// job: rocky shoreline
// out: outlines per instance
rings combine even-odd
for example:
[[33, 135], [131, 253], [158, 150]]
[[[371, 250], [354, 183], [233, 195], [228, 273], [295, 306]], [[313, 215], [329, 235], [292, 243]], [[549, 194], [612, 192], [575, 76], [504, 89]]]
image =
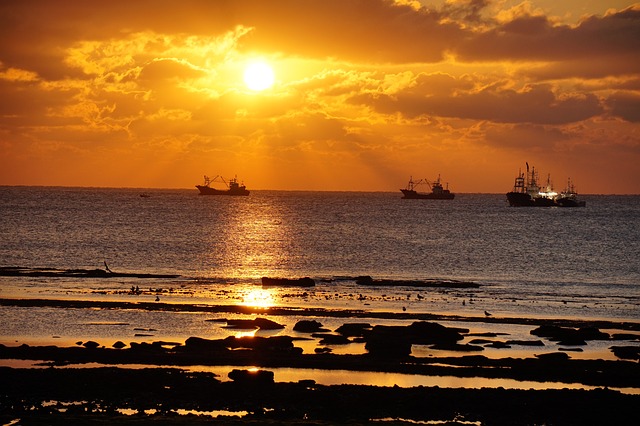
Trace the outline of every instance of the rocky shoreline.
[[[278, 335], [208, 339], [193, 336], [179, 342], [118, 342], [108, 347], [96, 341], [79, 341], [73, 346], [0, 345], [0, 360], [32, 360], [41, 366], [37, 368], [0, 367], [0, 419], [6, 425], [20, 418], [20, 424], [114, 423], [119, 424], [155, 422], [163, 424], [367, 424], [386, 418], [385, 424], [408, 424], [427, 421], [442, 421], [448, 424], [635, 424], [640, 420], [640, 414], [634, 409], [640, 401], [640, 345], [640, 323], [624, 322], [486, 317], [482, 318], [410, 313], [372, 312], [278, 307], [257, 309], [245, 306], [212, 306], [156, 303], [0, 299], [1, 306], [105, 309], [175, 310], [185, 312], [208, 312], [251, 315], [252, 319], [216, 319], [220, 326], [231, 330], [268, 330]], [[529, 382], [566, 384], [566, 389], [533, 389], [413, 387], [350, 385], [320, 385], [311, 380], [287, 383], [274, 381], [270, 369], [289, 368], [339, 371], [346, 375], [359, 371], [479, 379], [509, 379]], [[469, 329], [441, 325], [453, 321], [457, 323], [520, 324], [531, 326], [530, 339], [513, 340], [501, 333], [471, 333]], [[607, 342], [616, 359], [575, 359], [572, 354], [593, 341]], [[526, 356], [493, 358], [482, 355], [484, 348], [507, 348], [514, 345], [526, 351]], [[193, 371], [193, 366], [235, 366], [227, 381], [203, 371]], [[332, 353], [332, 348], [354, 343], [364, 344], [365, 354]], [[310, 317], [349, 318], [341, 326], [331, 330]], [[297, 344], [309, 340], [317, 342], [315, 353], [305, 353]], [[376, 318], [400, 320], [402, 325], [382, 325], [369, 323]], [[417, 345], [430, 348], [429, 356], [417, 356], [411, 349]], [[278, 322], [290, 317], [301, 317], [291, 329]], [[577, 385], [596, 389], [568, 389]]]
[[[607, 389], [591, 390], [567, 390], [454, 389], [434, 387], [416, 387], [410, 388], [340, 385], [322, 386], [310, 381], [291, 383], [274, 383], [265, 375], [237, 370], [231, 375], [235, 380], [224, 382], [209, 373], [195, 373], [174, 369], [134, 369], [112, 368], [64, 369], [16, 369], [0, 368], [3, 391], [0, 418], [3, 424], [11, 424], [17, 420], [20, 425], [105, 424], [167, 424], [171, 425], [252, 424], [313, 425], [345, 424], [354, 425], [377, 424], [406, 425], [435, 420], [448, 425], [478, 424], [485, 425], [531, 425], [535, 424], [566, 425], [636, 424], [640, 418], [636, 407], [640, 399], [639, 395], [626, 395]], [[207, 414], [216, 412], [224, 413], [214, 418]]]

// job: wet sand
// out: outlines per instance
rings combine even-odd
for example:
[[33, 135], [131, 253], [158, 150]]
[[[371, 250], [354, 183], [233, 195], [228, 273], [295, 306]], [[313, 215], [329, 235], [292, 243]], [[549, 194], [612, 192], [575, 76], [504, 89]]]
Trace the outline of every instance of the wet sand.
[[[214, 339], [190, 338], [178, 342], [124, 343], [118, 349], [98, 342], [79, 342], [72, 346], [0, 345], [0, 357], [4, 360], [26, 359], [43, 363], [46, 368], [1, 368], [0, 379], [2, 394], [0, 417], [4, 425], [20, 417], [22, 424], [158, 422], [164, 424], [232, 423], [315, 424], [366, 424], [377, 419], [396, 419], [394, 424], [433, 420], [447, 421], [451, 424], [606, 424], [639, 424], [640, 414], [634, 409], [640, 401], [640, 370], [638, 346], [640, 324], [632, 322], [482, 317], [321, 309], [261, 308], [222, 305], [212, 306], [154, 303], [0, 299], [0, 305], [28, 307], [170, 310], [245, 315], [265, 321], [229, 322], [223, 326], [241, 328], [261, 327], [279, 329], [278, 335]], [[399, 373], [429, 376], [445, 376], [483, 379], [494, 378], [565, 383], [568, 389], [472, 389], [416, 386], [411, 388], [357, 385], [320, 385], [309, 379], [293, 383], [274, 382], [272, 376], [249, 373], [231, 379], [193, 370], [194, 366], [235, 366], [238, 370], [288, 368]], [[532, 334], [526, 341], [513, 341], [498, 331], [472, 335], [469, 329], [447, 326], [453, 324], [481, 324], [486, 328], [507, 324], [531, 326]], [[323, 330], [323, 324], [307, 323], [308, 329], [294, 332], [280, 323], [292, 317], [338, 318], [346, 327], [341, 330]], [[572, 355], [594, 341], [607, 343], [614, 359], [578, 359]], [[483, 348], [517, 346], [519, 357], [484, 357]], [[333, 348], [359, 344], [367, 348], [364, 353], [333, 353]], [[315, 353], [302, 353], [300, 338], [320, 342]], [[410, 349], [419, 345], [433, 349], [428, 356], [420, 356]], [[396, 326], [382, 326], [375, 323], [376, 319], [395, 320]], [[591, 390], [572, 389], [576, 384], [599, 387]], [[235, 417], [210, 417], [218, 410]], [[117, 367], [95, 367], [95, 363]], [[132, 411], [140, 414], [126, 416]]]

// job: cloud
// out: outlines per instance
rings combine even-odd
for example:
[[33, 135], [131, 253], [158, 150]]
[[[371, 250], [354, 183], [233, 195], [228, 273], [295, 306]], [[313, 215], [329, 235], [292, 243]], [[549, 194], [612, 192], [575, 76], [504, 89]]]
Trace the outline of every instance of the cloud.
[[[559, 62], [581, 60], [599, 61], [612, 60], [619, 56], [626, 58], [633, 57], [638, 58], [638, 40], [640, 40], [640, 7], [631, 7], [622, 11], [609, 14], [602, 17], [590, 16], [575, 26], [553, 24], [547, 17], [526, 15], [516, 17], [512, 20], [501, 23], [494, 28], [474, 34], [470, 34], [463, 42], [454, 49], [455, 53], [460, 60], [472, 61], [489, 60], [544, 61]], [[627, 71], [619, 71], [627, 74], [637, 68], [637, 61], [628, 64]]]
[[616, 92], [607, 98], [606, 103], [611, 110], [611, 114], [630, 122], [636, 123], [640, 123], [640, 94], [631, 92]]
[[[451, 0], [435, 3], [383, 0], [268, 1], [258, 0], [152, 0], [96, 2], [12, 0], [0, 3], [0, 131], [3, 152], [21, 152], [26, 163], [11, 170], [29, 177], [29, 153], [34, 156], [37, 148], [70, 156], [58, 163], [89, 171], [96, 151], [115, 162], [129, 149], [128, 174], [147, 167], [135, 160], [154, 156], [167, 162], [179, 158], [191, 170], [219, 160], [221, 165], [238, 164], [258, 170], [261, 158], [269, 158], [270, 164], [290, 167], [289, 177], [313, 164], [314, 170], [330, 169], [336, 164], [363, 171], [374, 181], [375, 170], [404, 174], [405, 164], [458, 168], [482, 158], [488, 171], [527, 154], [533, 146], [552, 155], [571, 152], [603, 160], [637, 159], [640, 82], [640, 5], [566, 23], [529, 1], [505, 9], [507, 2], [486, 0]], [[276, 85], [263, 93], [248, 92], [242, 80], [243, 65], [256, 55], [270, 62], [276, 71]], [[0, 166], [14, 159], [5, 155]]]
[[[438, 93], [427, 91], [420, 93], [412, 89], [392, 95], [376, 94], [366, 94], [353, 97], [352, 102], [368, 105], [382, 113], [389, 114], [397, 112], [409, 118], [414, 118], [422, 115], [441, 117], [450, 117], [508, 123], [564, 124], [588, 119], [604, 112], [597, 97], [587, 93], [570, 93], [556, 94], [548, 84], [529, 85], [520, 90], [493, 86], [479, 90], [468, 90], [470, 82], [463, 78], [460, 85], [452, 78], [436, 76], [440, 80], [445, 79], [449, 84], [449, 90]], [[429, 77], [423, 77], [421, 81], [427, 81]]]

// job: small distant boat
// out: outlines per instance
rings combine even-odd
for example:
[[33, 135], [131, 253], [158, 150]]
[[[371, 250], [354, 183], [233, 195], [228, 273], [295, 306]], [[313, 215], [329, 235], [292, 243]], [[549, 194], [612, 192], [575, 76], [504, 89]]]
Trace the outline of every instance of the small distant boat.
[[587, 204], [583, 201], [577, 201], [577, 194], [573, 186], [570, 181], [567, 189], [559, 194], [554, 190], [551, 182], [550, 175], [548, 175], [546, 186], [543, 188], [538, 185], [538, 174], [533, 166], [530, 171], [528, 162], [526, 164], [526, 174], [520, 171], [518, 175], [515, 179], [513, 190], [506, 194], [510, 206], [517, 207], [583, 207]]
[[[231, 178], [228, 183], [224, 178], [217, 176], [212, 179], [205, 175], [203, 185], [196, 185], [196, 187], [199, 191], [201, 195], [220, 195], [243, 196], [249, 196], [250, 191], [246, 189], [245, 184], [238, 184], [237, 177]], [[219, 181], [223, 182], [227, 186], [226, 190], [222, 189], [218, 189], [211, 187], [211, 183]]]
[[565, 207], [586, 207], [586, 202], [578, 199], [578, 195], [576, 191], [573, 183], [569, 177], [568, 180], [567, 187], [561, 192], [555, 202], [560, 206]]
[[[442, 186], [440, 175], [435, 181], [431, 182], [423, 178], [415, 183], [411, 176], [406, 188], [400, 190], [403, 194], [403, 199], [425, 199], [448, 200], [452, 200], [455, 196], [448, 188], [448, 183], [446, 189]], [[415, 187], [422, 184], [428, 184], [431, 188], [431, 193], [420, 193], [415, 190]]]

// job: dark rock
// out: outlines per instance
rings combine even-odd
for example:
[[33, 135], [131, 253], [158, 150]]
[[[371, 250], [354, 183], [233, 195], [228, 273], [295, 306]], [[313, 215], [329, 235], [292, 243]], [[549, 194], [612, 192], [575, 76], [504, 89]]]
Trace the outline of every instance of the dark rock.
[[408, 356], [411, 352], [411, 344], [430, 345], [436, 345], [439, 347], [455, 350], [483, 350], [482, 347], [475, 346], [468, 348], [455, 344], [464, 338], [459, 331], [468, 331], [444, 327], [440, 324], [421, 321], [415, 322], [408, 326], [376, 326], [364, 334], [365, 344], [365, 348], [372, 354], [395, 357]]
[[594, 327], [582, 327], [578, 329], [579, 335], [585, 340], [610, 340], [610, 335], [606, 333], [602, 332], [598, 329]]
[[190, 351], [218, 351], [227, 350], [224, 341], [220, 340], [213, 340], [196, 337], [189, 337], [185, 342], [185, 348]]
[[628, 359], [633, 360], [640, 361], [640, 347], [632, 346], [612, 346], [610, 349], [616, 357], [623, 359]]
[[135, 342], [131, 342], [130, 345], [131, 352], [148, 354], [151, 353], [159, 353], [163, 352], [163, 348], [155, 343], [140, 342], [140, 343]]
[[463, 339], [464, 338], [460, 332], [464, 332], [466, 330], [458, 329], [448, 328], [436, 323], [420, 321], [422, 322], [413, 322], [407, 329], [413, 344], [445, 344], [454, 343]]
[[88, 349], [94, 349], [99, 347], [100, 346], [99, 343], [98, 343], [94, 341], [88, 341], [81, 345]]
[[319, 343], [325, 345], [339, 345], [348, 344], [352, 342], [345, 336], [339, 334], [321, 333], [313, 333], [312, 337], [321, 339]]
[[552, 362], [561, 361], [565, 361], [570, 359], [569, 355], [564, 352], [555, 352], [553, 353], [537, 354], [533, 355], [538, 358], [540, 360]]
[[363, 337], [367, 331], [371, 331], [372, 327], [369, 323], [346, 323], [337, 328], [336, 332], [342, 335], [349, 337]]
[[277, 323], [268, 319], [262, 318], [255, 318], [254, 323], [262, 330], [274, 330], [283, 329], [286, 327], [285, 326]]
[[610, 336], [593, 327], [584, 327], [579, 329], [569, 328], [552, 325], [543, 325], [529, 332], [533, 335], [536, 335], [540, 337], [546, 337], [553, 341], [557, 341], [562, 345], [567, 345], [571, 346], [576, 345], [586, 345], [586, 340], [608, 340]]
[[227, 320], [227, 328], [244, 329], [252, 329], [271, 330], [284, 329], [284, 326], [273, 321], [263, 318], [257, 318], [249, 320], [245, 319], [237, 319]]
[[112, 346], [113, 348], [120, 349], [126, 347], [126, 344], [121, 341], [116, 341]]
[[370, 276], [360, 276], [355, 278], [356, 284], [360, 285], [371, 286], [419, 287], [448, 288], [479, 288], [480, 284], [471, 282], [467, 282], [452, 280], [410, 280], [374, 279]]
[[611, 336], [612, 341], [613, 340], [623, 340], [636, 341], [640, 340], [640, 336], [639, 334], [625, 333], [616, 333]]
[[366, 337], [365, 349], [373, 356], [388, 358], [401, 358], [408, 357], [411, 353], [411, 343], [407, 335], [403, 333], [398, 333], [396, 329], [404, 327], [380, 326], [375, 326]]
[[286, 286], [301, 287], [311, 287], [315, 286], [315, 282], [312, 278], [308, 277], [300, 278], [296, 279], [282, 278], [278, 278], [262, 277], [261, 281], [263, 286]]
[[270, 385], [274, 384], [274, 374], [272, 371], [262, 370], [241, 370], [235, 369], [228, 373], [228, 377], [235, 382], [246, 385], [254, 385], [259, 386]]
[[320, 322], [313, 320], [299, 320], [294, 326], [292, 330], [305, 333], [325, 332], [329, 330], [322, 328], [322, 324]]

